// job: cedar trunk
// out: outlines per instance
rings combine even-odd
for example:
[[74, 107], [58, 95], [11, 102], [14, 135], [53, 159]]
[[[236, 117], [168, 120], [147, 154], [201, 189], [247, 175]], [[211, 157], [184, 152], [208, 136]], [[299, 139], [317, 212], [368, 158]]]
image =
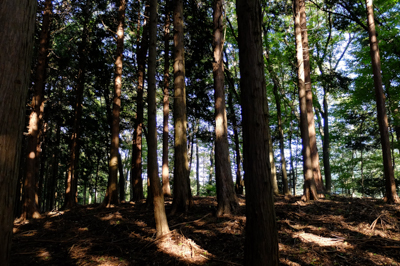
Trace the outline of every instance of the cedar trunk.
[[396, 186], [394, 176], [394, 172], [391, 158], [389, 137], [388, 128], [388, 119], [386, 114], [385, 101], [385, 97], [382, 85], [381, 66], [378, 42], [375, 27], [373, 11], [373, 0], [366, 0], [368, 23], [368, 29], [370, 44], [370, 49], [373, 72], [377, 106], [377, 117], [379, 125], [381, 139], [383, 162], [385, 178], [386, 198], [388, 203], [399, 203], [400, 201], [396, 191]]
[[306, 102], [308, 125], [309, 142], [310, 147], [312, 164], [312, 168], [314, 180], [319, 195], [325, 193], [320, 169], [319, 158], [316, 141], [315, 121], [314, 118], [311, 81], [310, 66], [307, 27], [306, 23], [305, 0], [299, 0], [300, 14], [300, 21], [302, 44], [303, 57], [304, 71], [304, 82], [306, 94]]
[[144, 199], [143, 191], [142, 168], [142, 146], [143, 124], [143, 94], [144, 86], [145, 68], [146, 58], [148, 47], [148, 15], [149, 9], [146, 4], [145, 15], [145, 22], [143, 28], [142, 39], [140, 43], [140, 49], [138, 49], [137, 57], [138, 65], [138, 71], [137, 102], [137, 109], [132, 149], [132, 160], [131, 179], [132, 193], [131, 197], [131, 201], [136, 201]]
[[64, 207], [65, 209], [74, 208], [77, 204], [77, 180], [78, 178], [77, 169], [79, 161], [79, 148], [80, 128], [80, 124], [82, 116], [82, 105], [84, 88], [85, 84], [86, 64], [87, 57], [86, 53], [88, 33], [88, 15], [89, 11], [87, 5], [84, 9], [84, 17], [85, 17], [82, 34], [81, 38], [82, 38], [78, 51], [79, 59], [79, 64], [77, 80], [77, 85], [75, 89], [76, 96], [75, 97], [75, 105], [74, 114], [73, 131], [71, 136], [70, 157], [68, 169], [67, 174], [67, 179], [66, 186]]
[[0, 261], [2, 265], [9, 265], [10, 258], [11, 240], [13, 224], [13, 214], [14, 200], [19, 172], [19, 166], [21, 147], [23, 136], [24, 119], [26, 98], [29, 79], [30, 67], [30, 62], [32, 54], [33, 38], [37, 1], [6, 0], [2, 0], [0, 4], [0, 33], [1, 37], [0, 42], [0, 136], [0, 242]]
[[261, 4], [259, 0], [237, 0], [236, 5], [238, 20], [239, 40], [239, 61], [241, 76], [240, 84], [241, 88], [241, 98], [243, 121], [243, 144], [246, 193], [246, 221], [245, 244], [245, 265], [279, 265], [277, 226], [273, 201], [272, 181], [268, 167], [268, 144], [265, 140], [268, 125], [265, 116], [265, 108], [267, 104], [262, 51], [261, 28]]
[[188, 173], [187, 142], [187, 127], [186, 104], [185, 75], [184, 46], [184, 40], [183, 5], [183, 0], [175, 0], [174, 3], [173, 24], [174, 28], [174, 111], [173, 113], [174, 117], [175, 139], [174, 148], [175, 152], [174, 175], [174, 198], [173, 200], [171, 214], [173, 214], [179, 211], [185, 212], [192, 206], [193, 202]]
[[118, 17], [117, 42], [117, 48], [115, 66], [115, 71], [114, 92], [112, 116], [111, 135], [110, 163], [109, 164], [109, 176], [108, 185], [105, 197], [103, 203], [103, 205], [108, 207], [119, 203], [118, 192], [118, 166], [119, 144], [119, 128], [121, 104], [122, 71], [123, 63], [124, 35], [124, 27], [126, 3], [125, 0], [120, 0], [119, 4]]
[[224, 78], [224, 70], [222, 53], [223, 51], [224, 33], [223, 18], [224, 9], [222, 0], [215, 0], [214, 3], [213, 23], [214, 27], [213, 46], [214, 52], [213, 71], [215, 96], [215, 165], [216, 176], [217, 198], [218, 205], [216, 215], [221, 216], [225, 214], [230, 214], [238, 207], [238, 200], [235, 194], [230, 162], [228, 141], [227, 134], [227, 119], [225, 101]]
[[301, 32], [300, 21], [300, 0], [295, 0], [293, 3], [295, 36], [296, 42], [296, 53], [297, 61], [298, 81], [299, 99], [300, 111], [300, 127], [302, 142], [302, 146], [304, 182], [304, 194], [305, 200], [318, 199], [317, 191], [313, 175], [311, 152], [310, 145], [309, 132], [309, 127], [307, 114], [307, 110], [306, 95], [304, 67], [303, 56], [303, 49]]
[[42, 116], [44, 107], [43, 102], [46, 73], [49, 38], [49, 32], [52, 9], [52, 0], [45, 0], [45, 10], [44, 8], [42, 27], [40, 35], [39, 44], [38, 61], [36, 69], [36, 77], [32, 101], [30, 107], [32, 108], [29, 120], [27, 143], [26, 175], [24, 183], [24, 200], [21, 218], [28, 219], [40, 217], [38, 205], [38, 192], [37, 181], [40, 150], [40, 140], [39, 140], [42, 123]]
[[163, 138], [162, 175], [162, 188], [164, 195], [170, 197], [171, 193], [169, 179], [169, 161], [168, 154], [169, 126], [169, 79], [170, 57], [170, 48], [169, 44], [170, 36], [170, 0], [166, 0], [166, 7], [165, 5], [166, 13], [166, 20], [164, 30], [164, 78], [163, 101]]
[[157, 137], [156, 114], [156, 60], [157, 54], [156, 50], [157, 40], [157, 0], [150, 0], [150, 21], [149, 52], [148, 75], [148, 170], [148, 177], [150, 180], [150, 187], [153, 198], [154, 212], [156, 227], [156, 236], [159, 237], [168, 233], [169, 229], [164, 204], [164, 195], [162, 191], [158, 174], [157, 149]]

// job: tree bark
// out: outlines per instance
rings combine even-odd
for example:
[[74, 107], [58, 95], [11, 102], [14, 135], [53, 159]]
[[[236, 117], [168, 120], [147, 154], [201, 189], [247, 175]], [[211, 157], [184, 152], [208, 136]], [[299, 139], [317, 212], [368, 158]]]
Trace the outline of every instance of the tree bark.
[[265, 116], [265, 108], [267, 104], [262, 51], [261, 28], [261, 5], [259, 0], [237, 0], [236, 7], [238, 19], [239, 41], [239, 62], [241, 74], [241, 98], [243, 122], [243, 135], [244, 165], [246, 192], [246, 221], [245, 244], [245, 265], [279, 265], [277, 226], [273, 201], [272, 180], [268, 168], [268, 144], [265, 140], [268, 125]]
[[122, 160], [120, 152], [118, 152], [118, 163], [119, 181], [118, 185], [119, 187], [119, 199], [122, 204], [123, 202], [124, 204], [126, 195], [125, 190], [125, 186], [126, 180], [124, 175], [123, 168]]
[[40, 142], [39, 138], [42, 124], [41, 115], [43, 113], [44, 107], [42, 104], [44, 96], [44, 91], [46, 75], [47, 59], [49, 39], [49, 32], [52, 9], [52, 0], [46, 0], [43, 15], [42, 27], [39, 39], [38, 62], [36, 68], [36, 75], [33, 98], [30, 107], [32, 108], [29, 120], [27, 143], [26, 175], [24, 183], [24, 202], [21, 217], [25, 219], [38, 218], [40, 217], [40, 211], [38, 207], [38, 188], [36, 184], [38, 174], [38, 170], [40, 151]]
[[61, 138], [61, 127], [57, 117], [55, 132], [56, 136], [56, 140], [54, 145], [54, 149], [52, 157], [52, 172], [50, 177], [48, 181], [48, 187], [47, 204], [46, 208], [49, 212], [50, 211], [54, 208], [55, 198], [55, 192], [58, 173], [59, 155], [59, 149]]
[[124, 32], [125, 14], [126, 4], [125, 0], [120, 0], [119, 3], [118, 18], [117, 41], [117, 48], [115, 66], [115, 70], [114, 93], [112, 117], [111, 138], [111, 144], [109, 170], [109, 179], [108, 186], [105, 197], [103, 202], [104, 206], [110, 207], [112, 205], [119, 204], [118, 191], [117, 185], [118, 183], [118, 166], [119, 144], [119, 125], [120, 121], [121, 99], [122, 77], [123, 60], [124, 40]]
[[159, 237], [168, 233], [169, 233], [169, 229], [164, 204], [164, 196], [158, 175], [157, 146], [156, 108], [156, 59], [157, 55], [156, 51], [157, 39], [157, 0], [150, 0], [150, 19], [149, 52], [148, 75], [148, 166], [147, 170], [150, 181], [150, 187], [153, 198], [154, 212], [156, 228], [156, 236]]
[[162, 170], [162, 188], [164, 196], [170, 197], [171, 193], [169, 179], [169, 159], [168, 155], [169, 151], [168, 147], [169, 133], [169, 86], [169, 82], [170, 54], [170, 48], [169, 44], [170, 36], [170, 27], [171, 23], [170, 18], [170, 0], [166, 0], [165, 12], [166, 20], [164, 30], [164, 78], [163, 101], [163, 150], [162, 163], [163, 161]]
[[14, 200], [19, 171], [19, 165], [24, 123], [25, 107], [27, 91], [29, 80], [30, 66], [33, 44], [33, 38], [37, 1], [5, 0], [0, 2], [0, 33], [2, 37], [0, 41], [0, 126], [0, 220], [0, 262], [5, 266], [9, 265], [13, 222], [13, 214]]
[[330, 158], [330, 142], [329, 123], [329, 119], [328, 98], [329, 94], [328, 89], [324, 88], [324, 97], [323, 102], [324, 114], [323, 118], [324, 120], [323, 129], [324, 133], [323, 142], [323, 162], [324, 166], [325, 184], [326, 191], [327, 193], [331, 193], [331, 189], [332, 185], [331, 183], [332, 177], [331, 179]]
[[215, 0], [213, 7], [213, 23], [214, 27], [213, 46], [214, 52], [213, 71], [215, 96], [215, 168], [216, 174], [217, 200], [218, 204], [216, 213], [217, 217], [226, 214], [231, 214], [238, 207], [238, 200], [235, 194], [230, 162], [227, 127], [227, 119], [225, 101], [224, 76], [223, 55], [222, 57], [224, 38], [223, 14], [224, 14], [223, 0]]
[[145, 68], [146, 58], [148, 47], [148, 17], [149, 9], [146, 5], [145, 14], [145, 21], [143, 25], [143, 29], [142, 38], [140, 45], [140, 49], [138, 49], [137, 57], [138, 67], [137, 103], [137, 109], [132, 149], [132, 159], [131, 180], [131, 184], [133, 192], [131, 196], [131, 201], [136, 201], [144, 199], [143, 191], [142, 168], [142, 145], [143, 123], [143, 92], [144, 88]]
[[88, 40], [88, 28], [89, 12], [89, 8], [87, 5], [84, 9], [84, 21], [82, 34], [81, 38], [82, 38], [78, 51], [79, 60], [79, 64], [77, 80], [77, 84], [75, 90], [76, 95], [75, 97], [74, 120], [73, 129], [71, 137], [70, 158], [68, 168], [66, 187], [65, 194], [65, 200], [63, 208], [68, 209], [76, 207], [77, 203], [77, 178], [78, 180], [77, 168], [79, 161], [79, 148], [80, 128], [80, 124], [82, 116], [82, 105], [84, 88], [85, 84], [86, 66], [87, 58], [86, 51]]
[[301, 32], [300, 19], [300, 0], [296, 0], [293, 2], [294, 8], [294, 23], [296, 43], [296, 53], [297, 61], [298, 81], [299, 99], [300, 111], [300, 127], [302, 142], [303, 167], [304, 181], [304, 199], [308, 201], [313, 199], [317, 200], [318, 196], [313, 174], [311, 151], [310, 147], [309, 126], [307, 114], [307, 105], [305, 81], [305, 77], [303, 55], [303, 45]]
[[269, 163], [268, 165], [272, 182], [273, 191], [274, 195], [278, 196], [279, 194], [279, 190], [277, 180], [277, 172], [275, 163], [274, 159], [274, 155], [272, 142], [269, 124], [269, 110], [268, 103], [266, 103], [264, 107], [264, 114], [266, 121], [267, 125], [267, 131], [265, 136], [268, 149], [268, 153]]
[[174, 28], [174, 111], [173, 113], [174, 117], [175, 139], [174, 148], [175, 152], [174, 173], [174, 198], [173, 200], [171, 214], [174, 214], [178, 211], [186, 212], [193, 204], [192, 194], [190, 188], [190, 181], [188, 177], [187, 139], [187, 127], [186, 104], [185, 73], [184, 48], [184, 38], [183, 7], [183, 0], [175, 0], [174, 3], [173, 24]]
[[379, 125], [381, 139], [383, 162], [385, 179], [386, 197], [387, 202], [392, 203], [399, 203], [400, 201], [396, 191], [396, 186], [394, 176], [394, 172], [391, 158], [388, 128], [388, 122], [385, 105], [385, 97], [382, 86], [381, 67], [379, 49], [375, 26], [373, 11], [373, 0], [366, 0], [368, 24], [368, 28], [372, 66], [374, 78], [374, 82], [377, 106], [377, 117]]
[[304, 70], [304, 82], [306, 94], [306, 102], [308, 125], [308, 130], [309, 136], [312, 166], [313, 175], [317, 190], [317, 194], [321, 194], [325, 193], [325, 188], [324, 188], [320, 169], [319, 158], [316, 141], [315, 122], [314, 117], [313, 106], [312, 93], [311, 82], [310, 67], [308, 39], [307, 27], [306, 23], [305, 0], [299, 0], [300, 14], [300, 22], [302, 42], [302, 47]]

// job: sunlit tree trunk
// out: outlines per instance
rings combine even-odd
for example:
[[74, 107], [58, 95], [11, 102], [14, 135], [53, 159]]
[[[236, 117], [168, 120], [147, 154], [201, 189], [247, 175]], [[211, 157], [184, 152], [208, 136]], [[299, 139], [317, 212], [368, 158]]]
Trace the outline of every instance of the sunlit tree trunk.
[[243, 124], [243, 139], [244, 165], [246, 192], [246, 220], [245, 243], [245, 253], [244, 264], [253, 266], [264, 265], [279, 265], [277, 226], [273, 200], [272, 181], [268, 167], [268, 143], [264, 140], [267, 133], [268, 122], [265, 118], [265, 108], [267, 104], [262, 51], [261, 28], [261, 4], [259, 0], [237, 0], [236, 9], [238, 18], [239, 42], [239, 54], [241, 97]]
[[140, 47], [137, 52], [138, 72], [137, 99], [136, 97], [137, 106], [137, 110], [136, 117], [134, 134], [133, 139], [132, 154], [131, 185], [133, 187], [132, 191], [131, 200], [136, 201], [140, 200], [144, 198], [143, 191], [142, 168], [142, 145], [143, 123], [143, 95], [144, 85], [145, 69], [146, 57], [148, 49], [148, 17], [149, 9], [146, 5], [145, 14], [145, 19], [142, 32], [142, 39], [140, 43]]
[[124, 32], [125, 14], [126, 4], [125, 0], [120, 0], [119, 4], [118, 17], [117, 42], [117, 49], [115, 65], [115, 70], [114, 93], [112, 117], [111, 136], [111, 144], [109, 170], [109, 179], [108, 186], [103, 204], [108, 207], [115, 204], [119, 203], [117, 183], [118, 185], [118, 165], [119, 143], [119, 125], [120, 121], [121, 99], [122, 77], [123, 58], [124, 40]]
[[306, 94], [306, 102], [308, 125], [308, 129], [311, 155], [313, 176], [317, 191], [318, 194], [322, 194], [325, 193], [320, 169], [319, 158], [316, 141], [315, 121], [314, 118], [312, 94], [311, 79], [310, 67], [308, 39], [307, 27], [306, 23], [305, 0], [299, 0], [300, 10], [300, 22], [302, 42], [303, 53], [304, 75], [304, 82]]
[[178, 211], [186, 212], [193, 204], [192, 195], [190, 188], [190, 181], [188, 175], [187, 140], [187, 127], [186, 104], [185, 73], [184, 48], [184, 34], [183, 11], [183, 0], [175, 0], [174, 3], [173, 24], [174, 28], [174, 114], [174, 125], [175, 139], [174, 148], [175, 152], [174, 175], [174, 196], [171, 213], [172, 215]]
[[274, 154], [271, 136], [269, 124], [269, 108], [267, 102], [264, 107], [264, 114], [266, 121], [268, 125], [267, 127], [267, 131], [265, 136], [265, 140], [267, 144], [268, 150], [269, 163], [268, 165], [272, 182], [273, 192], [275, 196], [279, 195], [279, 190], [277, 180], [277, 172], [274, 158]]
[[396, 191], [396, 186], [394, 176], [394, 172], [391, 158], [389, 137], [388, 128], [388, 122], [385, 105], [385, 96], [383, 91], [381, 73], [381, 66], [378, 42], [375, 27], [373, 11], [373, 0], [366, 0], [368, 24], [368, 29], [370, 44], [370, 49], [375, 88], [377, 107], [377, 115], [379, 126], [381, 139], [383, 162], [385, 178], [386, 200], [390, 203], [399, 203], [400, 201]]
[[24, 202], [21, 216], [25, 219], [38, 218], [40, 217], [38, 205], [38, 192], [37, 181], [40, 150], [40, 144], [39, 137], [42, 124], [41, 117], [44, 107], [42, 104], [43, 100], [46, 75], [47, 59], [49, 39], [50, 18], [52, 13], [52, 4], [51, 0], [46, 0], [43, 15], [42, 27], [39, 39], [39, 43], [38, 62], [36, 68], [36, 76], [33, 96], [30, 107], [32, 108], [29, 120], [27, 140], [26, 176], [24, 183]]
[[162, 188], [164, 195], [170, 197], [171, 193], [169, 179], [169, 159], [168, 154], [169, 126], [169, 83], [170, 53], [170, 48], [169, 44], [170, 36], [170, 0], [166, 0], [165, 12], [166, 20], [164, 30], [164, 78], [163, 101], [163, 152], [162, 163]]
[[218, 206], [216, 215], [221, 216], [225, 214], [230, 214], [238, 207], [238, 200], [235, 194], [230, 162], [228, 141], [227, 134], [227, 119], [225, 101], [224, 78], [224, 70], [222, 53], [223, 51], [224, 36], [223, 13], [224, 13], [223, 0], [215, 0], [213, 8], [213, 19], [214, 31], [213, 42], [214, 56], [213, 67], [215, 106], [215, 167], [216, 175], [217, 197]]
[[317, 191], [313, 175], [312, 161], [310, 145], [309, 130], [309, 126], [307, 114], [307, 107], [304, 66], [303, 55], [303, 45], [301, 32], [300, 19], [300, 0], [295, 0], [293, 3], [295, 36], [296, 40], [296, 54], [297, 60], [298, 82], [299, 97], [300, 113], [300, 127], [302, 142], [303, 165], [304, 181], [304, 196], [306, 200], [318, 199]]
[[71, 138], [70, 153], [65, 194], [64, 209], [74, 208], [77, 204], [77, 182], [78, 176], [77, 169], [79, 161], [79, 146], [80, 130], [80, 126], [82, 115], [82, 105], [86, 71], [87, 57], [86, 51], [88, 40], [88, 28], [89, 12], [89, 8], [87, 5], [84, 9], [84, 22], [83, 29], [81, 37], [82, 39], [78, 49], [79, 63], [77, 79], [77, 84], [75, 90], [75, 102], [74, 113], [73, 128]]
[[10, 254], [13, 223], [13, 214], [14, 200], [19, 172], [19, 165], [24, 123], [25, 107], [30, 70], [30, 64], [32, 52], [36, 10], [37, 1], [5, 0], [0, 1], [0, 33], [2, 37], [0, 41], [0, 134], [0, 241], [0, 264], [8, 266], [10, 261]]
[[156, 114], [156, 61], [157, 53], [156, 55], [157, 35], [157, 11], [158, 7], [157, 0], [150, 0], [150, 18], [149, 51], [148, 76], [148, 137], [147, 141], [148, 145], [148, 177], [150, 180], [150, 188], [152, 193], [153, 199], [154, 212], [157, 236], [158, 237], [168, 233], [169, 229], [164, 204], [164, 196], [158, 175], [157, 148], [157, 137]]

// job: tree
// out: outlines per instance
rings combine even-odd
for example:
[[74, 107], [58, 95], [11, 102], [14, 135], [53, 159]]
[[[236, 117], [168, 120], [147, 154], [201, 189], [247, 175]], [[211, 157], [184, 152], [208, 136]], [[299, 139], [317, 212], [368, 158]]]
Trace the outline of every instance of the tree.
[[158, 175], [157, 151], [156, 108], [156, 64], [157, 26], [157, 0], [150, 0], [150, 18], [149, 53], [148, 76], [148, 169], [148, 177], [150, 180], [150, 186], [153, 198], [154, 211], [157, 235], [159, 237], [165, 234], [169, 233], [169, 229], [164, 204], [164, 194], [162, 191]]
[[[148, 47], [148, 15], [149, 9], [146, 4], [145, 13], [145, 22], [143, 25], [142, 38], [140, 43], [140, 47], [141, 48], [137, 49], [138, 73], [137, 95], [136, 99], [137, 105], [137, 109], [135, 123], [135, 127], [133, 136], [132, 155], [131, 184], [133, 188], [132, 191], [131, 200], [134, 201], [140, 200], [144, 198], [143, 192], [142, 169], [142, 145], [143, 123], [143, 96], [145, 73], [145, 68], [146, 58]], [[140, 15], [140, 8], [139, 13]]]
[[25, 106], [30, 69], [30, 64], [32, 52], [36, 9], [37, 1], [4, 0], [0, 4], [0, 33], [2, 37], [0, 40], [0, 111], [0, 152], [0, 214], [0, 261], [5, 266], [9, 265], [13, 220], [13, 212], [15, 192], [19, 171], [19, 163], [23, 133]]
[[[300, 0], [299, 4], [300, 10], [300, 22], [302, 42], [302, 49], [304, 69], [304, 81], [306, 96], [307, 117], [308, 121], [308, 132], [309, 136], [312, 165], [312, 169], [313, 173], [314, 181], [316, 185], [317, 193], [320, 194], [324, 193], [325, 191], [323, 184], [322, 179], [319, 162], [319, 158], [316, 141], [316, 136], [314, 115], [313, 106], [311, 80], [310, 60], [309, 55], [308, 35], [307, 30], [307, 21], [305, 9], [305, 0]], [[309, 187], [309, 182], [305, 186]], [[306, 190], [310, 188], [305, 188]]]
[[221, 216], [225, 214], [229, 214], [237, 208], [238, 202], [234, 189], [229, 154], [228, 138], [227, 137], [227, 119], [225, 102], [224, 79], [224, 70], [222, 52], [223, 54], [224, 32], [223, 15], [224, 11], [223, 2], [222, 0], [215, 0], [213, 8], [214, 35], [213, 44], [214, 53], [213, 70], [215, 97], [215, 167], [216, 175], [217, 197], [218, 206], [216, 215]]
[[184, 37], [183, 6], [183, 0], [176, 0], [174, 3], [173, 22], [174, 30], [174, 113], [173, 111], [174, 118], [175, 140], [174, 147], [175, 153], [173, 194], [174, 192], [171, 214], [181, 211], [186, 212], [193, 203], [188, 173], [187, 142], [187, 129], [186, 100], [185, 77]]
[[307, 96], [305, 84], [305, 66], [303, 56], [303, 44], [301, 31], [300, 6], [300, 0], [294, 0], [294, 23], [296, 43], [296, 56], [297, 60], [298, 82], [299, 97], [300, 109], [300, 126], [301, 136], [303, 148], [302, 147], [303, 161], [304, 185], [304, 192], [305, 200], [318, 199], [318, 197], [315, 183], [313, 173], [309, 131], [309, 122], [307, 114]]
[[169, 130], [168, 125], [169, 127], [168, 119], [169, 121], [169, 79], [170, 57], [170, 51], [169, 47], [170, 35], [170, 23], [171, 25], [170, 16], [170, 0], [166, 0], [165, 10], [165, 14], [166, 18], [164, 29], [164, 73], [163, 106], [163, 150], [162, 163], [162, 189], [165, 196], [171, 196], [169, 177], [168, 150]]
[[66, 209], [75, 207], [77, 203], [77, 195], [78, 173], [77, 169], [79, 160], [79, 145], [80, 131], [82, 116], [82, 105], [85, 83], [85, 79], [87, 64], [87, 51], [88, 35], [89, 11], [90, 7], [87, 0], [86, 5], [83, 9], [84, 22], [83, 23], [83, 29], [81, 37], [81, 42], [78, 49], [79, 64], [78, 68], [77, 83], [75, 89], [75, 104], [74, 109], [73, 130], [71, 135], [70, 154], [66, 186], [64, 207]]
[[389, 138], [388, 127], [388, 119], [386, 114], [385, 101], [385, 96], [383, 91], [381, 73], [380, 58], [378, 42], [375, 27], [373, 8], [373, 0], [366, 0], [367, 9], [368, 27], [370, 50], [372, 65], [374, 80], [377, 109], [377, 117], [379, 125], [380, 134], [381, 140], [383, 161], [386, 192], [386, 200], [390, 203], [400, 203], [400, 200], [397, 194], [393, 167], [391, 158]]
[[118, 180], [118, 169], [119, 161], [118, 163], [119, 149], [119, 125], [120, 121], [121, 99], [122, 76], [124, 41], [124, 32], [125, 14], [126, 4], [125, 0], [120, 0], [119, 4], [118, 15], [117, 44], [117, 48], [115, 66], [115, 72], [114, 93], [112, 117], [111, 140], [111, 150], [110, 155], [111, 155], [109, 167], [109, 181], [107, 190], [105, 198], [103, 202], [104, 206], [108, 206], [119, 203], [117, 184]]
[[268, 125], [264, 115], [264, 108], [267, 103], [265, 86], [261, 34], [261, 5], [259, 0], [237, 0], [236, 9], [238, 18], [239, 42], [239, 63], [241, 75], [240, 85], [243, 122], [243, 133], [244, 165], [246, 193], [246, 221], [245, 244], [245, 265], [279, 265], [277, 230], [273, 200], [272, 182], [268, 168], [268, 145], [265, 141]]
[[52, 0], [46, 0], [43, 15], [43, 19], [39, 42], [38, 61], [36, 68], [36, 76], [33, 95], [31, 105], [32, 110], [29, 119], [27, 142], [26, 175], [24, 183], [24, 200], [22, 214], [23, 219], [39, 218], [40, 217], [38, 205], [38, 193], [37, 180], [40, 151], [40, 140], [39, 140], [42, 124], [44, 108], [44, 97], [45, 77], [47, 65], [50, 21], [52, 12]]

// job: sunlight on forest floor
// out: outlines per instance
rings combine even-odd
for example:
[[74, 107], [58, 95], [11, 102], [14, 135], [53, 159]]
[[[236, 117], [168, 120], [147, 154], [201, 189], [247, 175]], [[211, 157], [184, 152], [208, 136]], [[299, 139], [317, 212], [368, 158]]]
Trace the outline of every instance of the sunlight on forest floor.
[[[126, 203], [111, 209], [98, 208], [98, 205], [82, 206], [70, 211], [46, 213], [41, 219], [24, 222], [15, 221], [11, 265], [101, 265], [105, 266], [148, 265], [242, 265], [244, 256], [245, 202], [241, 197], [237, 214], [218, 218], [212, 215], [216, 207], [215, 197], [195, 197], [195, 206], [186, 214], [168, 217], [171, 233], [159, 239], [155, 238], [154, 216], [151, 210], [147, 209], [144, 201], [134, 204]], [[294, 197], [277, 197], [275, 201], [279, 239], [280, 265], [319, 265], [324, 266], [347, 265], [400, 265], [400, 205], [388, 205], [378, 200], [337, 197], [313, 202], [305, 203]], [[170, 210], [170, 202], [166, 203], [166, 210]]]

